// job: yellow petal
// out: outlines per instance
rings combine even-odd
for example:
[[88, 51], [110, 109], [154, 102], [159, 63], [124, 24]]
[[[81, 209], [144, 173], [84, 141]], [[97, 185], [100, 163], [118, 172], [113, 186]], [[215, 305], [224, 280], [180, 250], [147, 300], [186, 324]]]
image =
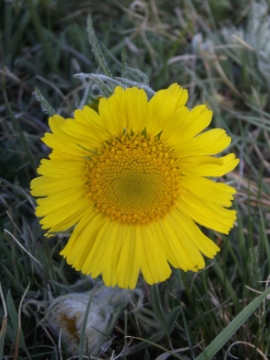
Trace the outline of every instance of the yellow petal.
[[228, 207], [232, 206], [233, 195], [237, 191], [232, 187], [226, 184], [214, 182], [214, 181], [197, 176], [186, 176], [181, 179], [181, 186], [191, 192], [199, 199], [203, 202], [209, 202], [215, 204], [217, 204], [221, 206]]
[[197, 105], [194, 109], [190, 110], [185, 107], [180, 107], [166, 123], [162, 131], [162, 139], [169, 142], [172, 147], [176, 147], [183, 143], [188, 141], [193, 138], [206, 128], [211, 123], [212, 115], [212, 111], [209, 111], [205, 105]]
[[[139, 238], [138, 228], [131, 226], [121, 226], [121, 227], [115, 225], [118, 235], [115, 240], [122, 239], [121, 243], [121, 247], [120, 255], [118, 261], [115, 265], [116, 266], [117, 280], [118, 286], [124, 288], [129, 288], [134, 289], [137, 283], [141, 265], [141, 259], [143, 255], [142, 241], [138, 240]], [[104, 281], [106, 283], [105, 278]], [[122, 270], [125, 269], [125, 271]]]
[[175, 224], [178, 224], [177, 228], [181, 227], [181, 228], [186, 235], [185, 238], [187, 242], [192, 242], [197, 249], [203, 254], [209, 258], [213, 258], [216, 254], [216, 253], [220, 251], [219, 247], [210, 239], [205, 235], [202, 232], [199, 228], [190, 217], [186, 216], [177, 206], [175, 212], [170, 216], [175, 219]]
[[149, 102], [149, 122], [147, 125], [147, 132], [152, 135], [156, 135], [163, 131], [169, 119], [171, 119], [179, 109], [185, 105], [188, 98], [188, 92], [177, 84], [173, 84], [168, 89], [159, 91], [153, 96]]
[[147, 283], [151, 285], [158, 282], [166, 280], [170, 276], [171, 272], [165, 253], [160, 249], [159, 242], [155, 237], [151, 227], [144, 227], [138, 228], [138, 232], [139, 232], [137, 240], [142, 248], [141, 261], [141, 270], [144, 277]]
[[220, 152], [229, 146], [231, 139], [226, 133], [223, 129], [213, 129], [200, 134], [194, 138], [193, 138], [188, 141], [182, 142], [175, 146], [175, 151], [176, 149], [178, 155], [182, 157], [198, 156], [205, 155], [211, 155], [216, 154]]
[[192, 175], [213, 177], [217, 177], [222, 176], [226, 174], [236, 168], [239, 163], [239, 159], [236, 159], [235, 155], [231, 153], [223, 157], [217, 158], [209, 156], [203, 156], [189, 157], [181, 159], [181, 173], [188, 175]]
[[226, 209], [218, 205], [214, 204], [209, 201], [207, 203], [198, 198], [192, 193], [187, 189], [181, 193], [180, 198], [177, 205], [181, 212], [192, 219], [199, 224], [211, 229], [227, 234], [233, 226], [236, 219], [236, 211]]
[[95, 243], [96, 237], [102, 227], [106, 223], [106, 219], [100, 214], [96, 210], [93, 206], [89, 206], [89, 208], [84, 212], [82, 217], [76, 226], [69, 239], [67, 244], [60, 254], [66, 258], [67, 262], [71, 265], [77, 270], [79, 270], [86, 274], [90, 274], [93, 270], [92, 269], [91, 262], [88, 262], [87, 259], [91, 254], [91, 250]]

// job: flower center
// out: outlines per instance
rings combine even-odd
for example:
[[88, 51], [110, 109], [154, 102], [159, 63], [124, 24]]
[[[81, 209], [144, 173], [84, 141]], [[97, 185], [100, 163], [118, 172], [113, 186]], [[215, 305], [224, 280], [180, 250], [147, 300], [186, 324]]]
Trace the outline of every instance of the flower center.
[[171, 211], [174, 206], [180, 190], [180, 175], [178, 159], [174, 157], [172, 149], [157, 137], [150, 137], [139, 133], [131, 135], [125, 133], [119, 138], [115, 138], [111, 141], [105, 143], [103, 147], [99, 148], [97, 153], [87, 161], [87, 172], [86, 193], [94, 202], [96, 206], [104, 215], [113, 220], [124, 224], [143, 225], [165, 217]]

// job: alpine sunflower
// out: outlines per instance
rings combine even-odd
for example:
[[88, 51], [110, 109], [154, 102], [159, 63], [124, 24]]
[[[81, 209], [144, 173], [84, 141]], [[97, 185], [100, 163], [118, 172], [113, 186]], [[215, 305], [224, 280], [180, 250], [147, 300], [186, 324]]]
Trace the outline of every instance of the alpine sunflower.
[[190, 110], [186, 105], [189, 93], [177, 84], [173, 84], [167, 89], [158, 91], [149, 101], [144, 90], [136, 87], [124, 89], [118, 85], [109, 98], [100, 98], [97, 111], [88, 106], [75, 110], [73, 119], [55, 115], [49, 118], [49, 125], [52, 133], [46, 133], [42, 140], [52, 149], [48, 159], [43, 159], [37, 171], [40, 176], [31, 181], [31, 195], [38, 197], [36, 211], [43, 229], [47, 230], [48, 235], [70, 231], [70, 238], [61, 253], [74, 268], [94, 278], [101, 274], [106, 285], [127, 288], [135, 288], [140, 271], [147, 283], [152, 284], [166, 280], [171, 275], [171, 267], [195, 271], [205, 267], [204, 255], [212, 259], [219, 250], [218, 246], [201, 231], [197, 224], [228, 235], [236, 219], [236, 212], [230, 208], [236, 190], [227, 184], [215, 182], [212, 178], [220, 177], [234, 169], [240, 161], [231, 153], [222, 157], [213, 156], [226, 149], [232, 140], [223, 129], [211, 129], [203, 132], [211, 123], [212, 113], [205, 105], [199, 105]]

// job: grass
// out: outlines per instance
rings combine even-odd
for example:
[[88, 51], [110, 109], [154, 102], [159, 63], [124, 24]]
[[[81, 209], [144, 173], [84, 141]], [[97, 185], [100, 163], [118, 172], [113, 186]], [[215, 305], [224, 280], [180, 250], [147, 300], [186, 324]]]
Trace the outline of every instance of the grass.
[[[58, 114], [69, 115], [78, 104], [85, 91], [84, 81], [74, 78], [73, 73], [97, 73], [97, 66], [87, 38], [86, 17], [91, 12], [95, 29], [111, 73], [118, 77], [121, 72], [121, 60], [124, 46], [129, 67], [140, 70], [148, 76], [152, 88], [157, 90], [176, 81], [189, 90], [190, 95], [189, 106], [206, 101], [215, 113], [213, 126], [223, 127], [233, 139], [231, 149], [241, 160], [240, 166], [225, 179], [236, 187], [238, 191], [234, 205], [238, 212], [237, 224], [228, 237], [211, 232], [211, 236], [223, 249], [200, 274], [186, 273], [176, 270], [167, 282], [151, 287], [141, 283], [139, 296], [130, 298], [125, 306], [118, 306], [117, 315], [108, 327], [109, 336], [103, 351], [98, 355], [100, 359], [151, 359], [162, 360], [167, 358], [196, 359], [266, 359], [270, 357], [269, 312], [267, 294], [258, 297], [268, 286], [270, 267], [269, 231], [270, 179], [270, 110], [269, 23], [270, 1], [233, 1], [193, 0], [171, 1], [169, 7], [166, 1], [87, 1], [17, 0], [0, 4], [0, 76], [1, 80], [0, 105], [1, 152], [0, 157], [1, 184], [0, 263], [0, 359], [69, 359], [71, 355], [59, 335], [53, 332], [46, 321], [46, 314], [53, 298], [69, 293], [91, 291], [95, 284], [69, 267], [59, 255], [65, 239], [45, 239], [34, 213], [34, 202], [29, 193], [29, 184], [41, 159], [49, 153], [39, 140], [47, 128], [47, 118], [33, 94], [36, 86]], [[128, 76], [135, 81], [140, 74], [129, 70]], [[83, 354], [82, 345], [78, 350], [78, 358], [88, 358]]]

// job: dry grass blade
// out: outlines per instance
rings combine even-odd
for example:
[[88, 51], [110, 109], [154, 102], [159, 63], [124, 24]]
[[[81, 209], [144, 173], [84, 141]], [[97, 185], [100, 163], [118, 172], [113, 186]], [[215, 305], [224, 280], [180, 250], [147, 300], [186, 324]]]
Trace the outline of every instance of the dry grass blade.
[[5, 229], [4, 231], [8, 236], [12, 238], [21, 249], [34, 261], [42, 268], [42, 264], [28, 251], [23, 246], [16, 237], [7, 230]]
[[[228, 350], [228, 355], [229, 353], [231, 357], [232, 356], [231, 353], [232, 348], [239, 345], [243, 345], [249, 347], [250, 347], [256, 351], [262, 358], [264, 360], [269, 360], [268, 356], [267, 356], [259, 349], [254, 345], [250, 343], [243, 341], [237, 341], [230, 345], [230, 346]], [[233, 356], [232, 358], [234, 358]]]
[[18, 322], [17, 333], [15, 345], [14, 358], [14, 360], [17, 360], [18, 358], [19, 347], [20, 341], [21, 329], [22, 331], [21, 324], [21, 318], [22, 306], [27, 293], [30, 287], [30, 281], [22, 297], [19, 305], [18, 314]]

